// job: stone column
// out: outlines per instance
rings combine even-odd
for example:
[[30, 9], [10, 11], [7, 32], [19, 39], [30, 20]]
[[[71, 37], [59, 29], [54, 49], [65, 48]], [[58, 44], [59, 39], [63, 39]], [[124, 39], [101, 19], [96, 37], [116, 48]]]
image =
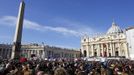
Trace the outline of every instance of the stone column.
[[113, 50], [112, 53], [113, 51], [113, 56], [115, 56], [115, 43], [111, 44], [113, 45]]
[[36, 54], [36, 50], [33, 50], [33, 54]]
[[27, 50], [27, 56], [25, 57], [29, 58], [29, 50]]
[[[43, 53], [42, 49], [41, 51], [40, 49], [41, 54], [40, 52], [40, 57], [42, 57]], [[52, 56], [52, 51], [51, 53], [51, 58]]]
[[109, 50], [108, 43], [106, 45], [107, 49], [106, 47], [107, 56], [108, 58], [109, 54]]
[[[49, 51], [45, 50], [45, 58], [47, 58], [48, 54], [47, 56], [47, 52]], [[54, 52], [54, 58], [55, 56], [55, 50]], [[65, 58], [65, 55], [64, 56]]]
[[32, 51], [30, 49], [29, 52], [29, 57], [31, 58]]
[[[81, 51], [80, 49], [81, 53], [81, 57], [83, 57], [84, 53], [84, 46], [85, 45], [81, 44]], [[47, 53], [47, 52], [46, 51], [46, 53]]]
[[120, 41], [118, 44], [118, 48], [119, 56], [122, 56], [121, 52], [122, 53], [121, 51], [120, 43]]
[[101, 43], [101, 47], [102, 51], [101, 49], [102, 56], [104, 56], [104, 52], [103, 43]]
[[40, 54], [39, 53], [39, 49], [37, 52], [37, 53], [38, 58]]
[[33, 54], [33, 50], [29, 50], [32, 52], [29, 53]]
[[92, 52], [91, 56], [94, 56], [94, 52], [93, 43], [91, 46], [91, 52], [92, 50], [91, 54]]
[[130, 58], [129, 53], [128, 43], [125, 43], [124, 46], [125, 50], [124, 48], [126, 58]]
[[110, 50], [111, 56], [113, 56], [113, 52], [111, 51], [113, 51], [112, 44], [111, 42], [110, 45]]
[[89, 46], [88, 44], [86, 48], [87, 56], [85, 57], [89, 57]]
[[46, 57], [45, 56], [45, 51], [43, 50], [42, 58]]
[[99, 44], [97, 44], [97, 56], [100, 56], [101, 50], [100, 52], [100, 48], [101, 48]]
[[28, 50], [28, 58], [30, 58], [31, 52], [32, 51]]
[[28, 50], [28, 51], [30, 57], [31, 51], [31, 50]]
[[102, 58], [102, 46], [100, 42], [100, 55]]

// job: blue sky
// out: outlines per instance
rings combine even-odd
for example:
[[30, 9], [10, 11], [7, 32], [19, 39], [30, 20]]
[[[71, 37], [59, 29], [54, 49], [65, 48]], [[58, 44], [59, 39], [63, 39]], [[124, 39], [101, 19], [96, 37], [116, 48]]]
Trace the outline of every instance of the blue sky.
[[[95, 34], [96, 33], [106, 33], [109, 27], [110, 27], [113, 20], [114, 19], [117, 24], [123, 29], [134, 25], [134, 1], [132, 0], [24, 0], [26, 4], [25, 9], [25, 19], [24, 23], [23, 32], [22, 43], [40, 43], [44, 42], [44, 44], [51, 45], [68, 48], [80, 48], [80, 38], [81, 34], [85, 33], [91, 35]], [[19, 4], [21, 0], [0, 0], [0, 43], [12, 43], [14, 35], [15, 30], [16, 20], [18, 14]]]

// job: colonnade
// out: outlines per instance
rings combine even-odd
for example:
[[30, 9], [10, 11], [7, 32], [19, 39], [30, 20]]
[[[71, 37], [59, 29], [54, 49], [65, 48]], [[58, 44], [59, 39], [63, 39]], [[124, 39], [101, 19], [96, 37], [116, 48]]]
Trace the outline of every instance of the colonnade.
[[11, 54], [11, 49], [9, 48], [10, 49], [6, 48], [0, 48], [0, 57], [2, 57], [2, 59], [10, 58]]
[[30, 58], [32, 54], [34, 54], [38, 57], [43, 57], [44, 53], [45, 53], [44, 50], [22, 50], [22, 54], [27, 55], [24, 57]]

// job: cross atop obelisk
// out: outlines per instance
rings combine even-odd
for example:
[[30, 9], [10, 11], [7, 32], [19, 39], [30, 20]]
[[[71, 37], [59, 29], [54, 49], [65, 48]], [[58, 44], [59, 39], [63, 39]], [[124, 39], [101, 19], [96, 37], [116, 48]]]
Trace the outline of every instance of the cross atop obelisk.
[[23, 25], [24, 13], [25, 5], [24, 0], [22, 0], [20, 4], [18, 16], [17, 20], [16, 29], [14, 37], [13, 45], [12, 50], [11, 59], [18, 58], [20, 57], [20, 53], [21, 43], [22, 33]]

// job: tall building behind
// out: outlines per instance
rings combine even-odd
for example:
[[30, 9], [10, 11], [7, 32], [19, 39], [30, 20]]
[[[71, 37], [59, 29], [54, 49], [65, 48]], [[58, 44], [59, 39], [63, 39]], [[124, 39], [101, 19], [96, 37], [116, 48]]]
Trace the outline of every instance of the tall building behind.
[[131, 59], [134, 59], [134, 26], [132, 27], [130, 27], [126, 29], [127, 42], [128, 44], [129, 55]]
[[128, 51], [127, 47], [126, 36], [122, 29], [114, 22], [113, 21], [112, 25], [108, 30], [105, 35], [94, 37], [85, 36], [81, 38], [81, 52], [84, 58], [85, 57], [99, 56], [104, 57], [118, 56], [122, 56], [128, 58]]
[[23, 0], [22, 1], [20, 4], [18, 16], [16, 27], [16, 29], [14, 37], [13, 45], [12, 50], [11, 59], [15, 58], [15, 57], [19, 58], [20, 56], [21, 40], [22, 36], [23, 22], [24, 14], [25, 4]]

